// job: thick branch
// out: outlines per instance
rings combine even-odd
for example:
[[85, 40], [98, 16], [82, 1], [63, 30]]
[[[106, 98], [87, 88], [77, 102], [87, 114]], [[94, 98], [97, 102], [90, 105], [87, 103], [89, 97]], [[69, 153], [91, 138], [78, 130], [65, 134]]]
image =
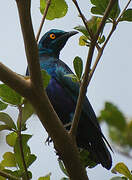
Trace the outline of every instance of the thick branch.
[[33, 98], [30, 99], [30, 101], [34, 107], [38, 116], [41, 121], [41, 122], [47, 131], [49, 135], [52, 139], [54, 143], [55, 148], [59, 155], [63, 161], [67, 170], [71, 180], [88, 180], [88, 178], [86, 174], [85, 169], [82, 165], [78, 152], [77, 148], [72, 139], [68, 134], [58, 117], [51, 104], [46, 94], [44, 92], [42, 96], [41, 96], [34, 90]]
[[22, 30], [23, 34], [24, 41], [26, 54], [28, 62], [28, 66], [30, 74], [32, 84], [37, 87], [39, 93], [43, 91], [43, 86], [41, 74], [39, 61], [38, 52], [37, 42], [36, 42], [33, 29], [32, 24], [31, 18], [30, 11], [31, 0], [16, 0], [18, 8], [20, 20]]
[[30, 96], [30, 88], [31, 84], [30, 81], [26, 81], [23, 77], [17, 74], [11, 70], [1, 63], [0, 64], [0, 81], [2, 81], [3, 82], [16, 91], [24, 97], [26, 97], [26, 98]]
[[44, 91], [41, 95], [40, 95], [35, 88], [36, 87], [30, 86], [30, 83], [25, 80], [20, 76], [15, 73], [0, 63], [0, 80], [2, 81], [10, 87], [15, 90], [23, 96], [27, 98], [31, 103], [34, 107], [38, 116], [40, 119], [43, 125], [46, 129], [53, 141], [55, 145], [55, 147], [57, 151], [61, 157], [63, 161], [71, 179], [72, 180], [79, 180], [83, 179], [84, 180], [88, 180], [85, 170], [81, 164], [79, 157], [77, 148], [74, 144], [72, 140], [65, 129], [64, 128], [62, 124], [54, 110], [47, 96]]
[[[38, 59], [38, 54], [35, 40], [32, 27], [30, 15], [30, 0], [17, 0], [17, 4], [18, 6], [21, 24], [23, 33], [25, 46], [31, 77], [31, 82], [34, 84], [31, 87], [31, 83], [18, 76], [10, 70], [4, 66], [0, 65], [0, 79], [12, 88], [28, 99], [34, 107], [39, 118], [51, 137], [54, 143], [56, 149], [63, 161], [67, 170], [71, 180], [88, 180], [85, 169], [81, 163], [77, 148], [72, 139], [68, 134], [58, 117], [53, 108], [45, 92], [45, 91], [40, 90], [42, 89], [41, 84], [41, 77], [39, 64]], [[26, 90], [28, 90], [28, 94], [27, 92]], [[39, 92], [38, 90], [39, 87]]]

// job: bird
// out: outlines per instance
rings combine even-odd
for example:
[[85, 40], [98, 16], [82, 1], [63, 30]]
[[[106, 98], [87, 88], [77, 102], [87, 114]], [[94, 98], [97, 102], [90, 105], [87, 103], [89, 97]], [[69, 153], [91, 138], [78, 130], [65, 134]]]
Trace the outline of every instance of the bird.
[[[46, 92], [51, 103], [59, 118], [62, 122], [68, 131], [70, 129], [78, 98], [80, 85], [76, 82], [73, 82], [71, 78], [66, 75], [73, 74], [72, 70], [68, 66], [68, 65], [59, 58], [61, 50], [62, 50], [69, 38], [78, 33], [77, 31], [71, 31], [67, 32], [62, 30], [55, 29], [51, 29], [43, 35], [38, 44], [39, 60], [41, 69], [46, 71], [51, 77], [50, 81], [46, 89]], [[105, 168], [109, 170], [112, 165], [112, 158], [107, 146], [112, 150], [111, 147], [102, 132], [96, 116], [94, 111], [86, 95], [84, 99], [82, 110], [80, 117], [76, 135], [76, 140], [78, 148], [87, 149], [91, 157], [97, 164], [101, 164]], [[29, 75], [28, 67], [25, 75]]]

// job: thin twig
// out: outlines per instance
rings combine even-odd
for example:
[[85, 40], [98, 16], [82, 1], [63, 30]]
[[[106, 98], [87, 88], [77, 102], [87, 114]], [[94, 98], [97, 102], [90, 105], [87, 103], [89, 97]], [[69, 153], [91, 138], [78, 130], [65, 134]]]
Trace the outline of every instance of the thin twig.
[[92, 68], [91, 73], [90, 71], [88, 82], [90, 83], [92, 77], [98, 64], [103, 53], [104, 49], [106, 46], [111, 37], [115, 30], [119, 22], [121, 17], [129, 5], [131, 1], [132, 0], [129, 0], [122, 12], [118, 18], [117, 21], [113, 21], [113, 25], [111, 30], [106, 40], [103, 45], [98, 51], [98, 53], [95, 63]]
[[17, 128], [19, 129], [18, 132], [18, 138], [20, 149], [21, 156], [23, 164], [23, 165], [25, 172], [26, 176], [26, 180], [29, 180], [29, 177], [27, 168], [24, 155], [23, 149], [22, 138], [21, 130], [22, 126], [21, 128], [22, 124], [22, 106], [19, 106], [18, 109], [19, 109], [18, 124], [19, 127]]
[[[85, 69], [83, 81], [80, 87], [79, 97], [78, 98], [76, 107], [73, 119], [73, 121], [69, 134], [70, 132], [70, 134], [75, 136], [76, 134], [77, 129], [80, 117], [83, 104], [83, 102], [87, 89], [87, 88], [89, 84], [88, 78], [89, 78], [90, 69], [92, 61], [93, 55], [97, 40], [99, 36], [99, 35], [103, 28], [110, 12], [116, 1], [114, 0], [110, 0], [103, 17], [97, 32], [93, 38], [90, 45], [88, 56]], [[74, 0], [73, 1], [76, 5], [76, 0]]]
[[105, 23], [109, 15], [111, 10], [115, 4], [117, 0], [110, 0], [105, 12], [103, 17], [98, 28], [97, 32], [95, 36], [96, 40], [98, 39], [100, 33], [103, 29], [105, 25]]
[[47, 0], [46, 2], [46, 6], [44, 12], [40, 26], [36, 37], [36, 41], [38, 41], [42, 28], [44, 24], [47, 13], [51, 2], [51, 0]]
[[122, 16], [128, 7], [132, 0], [129, 0], [125, 7], [118, 18], [117, 22], [118, 24]]
[[89, 28], [87, 22], [87, 20], [83, 14], [76, 0], [72, 0], [75, 5], [77, 9], [84, 24], [92, 40], [93, 36], [92, 33]]
[[115, 22], [113, 22], [112, 28], [108, 36], [101, 49], [104, 50], [104, 49], [111, 37], [117, 26], [117, 23]]
[[115, 30], [116, 29], [116, 25], [114, 23], [112, 27], [112, 28], [107, 38], [102, 47], [98, 50], [98, 54], [96, 58], [95, 62], [90, 72], [88, 80], [88, 85], [90, 83], [91, 79], [92, 78], [96, 68], [98, 64], [103, 53], [104, 49], [105, 48], [107, 44], [110, 39], [110, 38]]
[[89, 84], [93, 75], [98, 64], [103, 52], [102, 47], [98, 52], [98, 54], [94, 64], [89, 74], [88, 83]]
[[79, 121], [82, 108], [84, 98], [87, 90], [88, 78], [90, 70], [90, 68], [91, 64], [94, 51], [95, 47], [96, 41], [92, 41], [90, 46], [87, 60], [86, 64], [85, 71], [83, 79], [83, 82], [81, 83], [79, 95], [77, 102], [77, 103], [73, 119], [71, 128], [69, 134], [70, 132], [70, 134], [75, 136], [76, 134]]
[[21, 178], [16, 177], [1, 170], [0, 171], [0, 176], [5, 177], [3, 178], [7, 178], [11, 180], [21, 180]]

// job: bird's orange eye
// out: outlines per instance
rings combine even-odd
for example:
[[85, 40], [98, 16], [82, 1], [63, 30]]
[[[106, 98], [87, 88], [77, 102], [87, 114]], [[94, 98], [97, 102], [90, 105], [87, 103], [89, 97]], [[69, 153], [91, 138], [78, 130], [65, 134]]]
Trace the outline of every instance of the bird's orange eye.
[[51, 35], [50, 33], [50, 38], [53, 39], [57, 38], [56, 37], [54, 33], [52, 33]]

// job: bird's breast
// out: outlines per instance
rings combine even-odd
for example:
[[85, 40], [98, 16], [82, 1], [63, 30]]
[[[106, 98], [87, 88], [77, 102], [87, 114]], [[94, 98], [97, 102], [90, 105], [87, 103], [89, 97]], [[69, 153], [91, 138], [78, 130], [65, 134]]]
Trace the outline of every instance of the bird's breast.
[[46, 91], [51, 103], [53, 106], [57, 114], [64, 124], [67, 123], [72, 120], [72, 116], [74, 112], [75, 108], [75, 105], [72, 100], [68, 95], [63, 87], [53, 78], [51, 78], [50, 82], [47, 88], [46, 87]]

